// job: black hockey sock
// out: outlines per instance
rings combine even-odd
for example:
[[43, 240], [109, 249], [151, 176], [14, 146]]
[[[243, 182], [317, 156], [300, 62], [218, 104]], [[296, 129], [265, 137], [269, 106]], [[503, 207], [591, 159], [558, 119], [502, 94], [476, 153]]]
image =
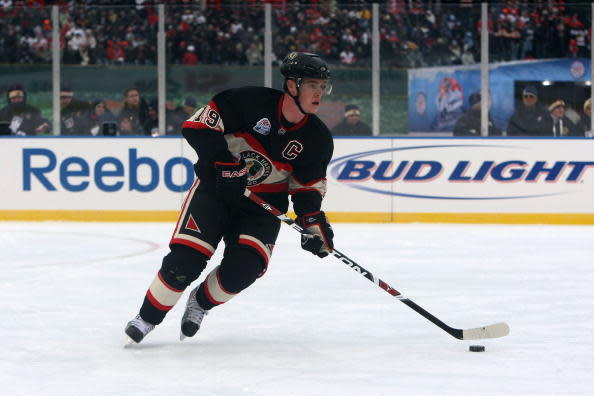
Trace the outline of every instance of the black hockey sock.
[[222, 261], [220, 266], [214, 269], [201, 284], [197, 293], [197, 300], [200, 306], [205, 309], [210, 309], [217, 305], [227, 302], [237, 294], [254, 283], [263, 270], [265, 264], [263, 258], [252, 249], [238, 246], [234, 246], [227, 249], [226, 254]]
[[158, 309], [152, 304], [147, 296], [145, 296], [142, 305], [140, 309], [140, 315], [142, 319], [149, 323], [156, 325], [160, 324], [164, 319], [168, 311], [163, 311]]
[[199, 287], [199, 288], [196, 294], [196, 298], [200, 307], [201, 307], [206, 310], [209, 310], [220, 304], [215, 304], [208, 299], [205, 292], [204, 283], [202, 283]]

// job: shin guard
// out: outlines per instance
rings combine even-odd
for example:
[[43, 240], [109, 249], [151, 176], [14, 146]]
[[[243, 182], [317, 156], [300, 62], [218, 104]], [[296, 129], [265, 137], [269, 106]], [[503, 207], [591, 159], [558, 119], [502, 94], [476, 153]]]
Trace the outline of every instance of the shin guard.
[[161, 323], [166, 315], [178, 301], [187, 286], [197, 278], [205, 267], [207, 258], [201, 253], [193, 249], [180, 245], [173, 245], [170, 253], [164, 257], [162, 266], [146, 293], [143, 303], [140, 310], [140, 316], [146, 321], [155, 325]]
[[240, 292], [254, 283], [265, 267], [265, 262], [261, 255], [257, 253], [252, 249], [236, 245], [227, 250], [225, 256], [220, 265], [211, 272], [200, 286], [197, 295], [197, 299], [201, 307], [205, 309], [210, 309], [215, 306], [222, 304], [228, 301]]

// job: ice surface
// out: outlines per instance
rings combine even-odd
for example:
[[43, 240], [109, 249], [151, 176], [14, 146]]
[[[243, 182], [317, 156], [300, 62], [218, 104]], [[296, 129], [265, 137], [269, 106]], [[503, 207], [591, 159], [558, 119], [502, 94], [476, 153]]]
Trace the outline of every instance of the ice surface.
[[[186, 293], [164, 321], [139, 345], [124, 349], [124, 326], [136, 313], [159, 266], [174, 225], [165, 223], [0, 223], [0, 313], [0, 385], [4, 395], [381, 395], [591, 395], [594, 384], [594, 227], [536, 226], [334, 224], [336, 246], [351, 258], [451, 326], [464, 329], [506, 320], [512, 331], [506, 338], [478, 341], [458, 341], [331, 256], [321, 260], [300, 249], [296, 232], [284, 225], [266, 276], [228, 303], [211, 311], [197, 336], [179, 343], [179, 324], [186, 298]], [[486, 345], [485, 353], [468, 353], [469, 344]], [[201, 279], [221, 258], [217, 252]]]

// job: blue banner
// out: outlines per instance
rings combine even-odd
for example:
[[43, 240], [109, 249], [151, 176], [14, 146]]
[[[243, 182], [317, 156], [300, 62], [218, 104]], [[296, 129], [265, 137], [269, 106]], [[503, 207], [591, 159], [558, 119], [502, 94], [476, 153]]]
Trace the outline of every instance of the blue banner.
[[[480, 65], [457, 66], [411, 69], [408, 73], [408, 95], [409, 132], [451, 132], [456, 121], [462, 113], [469, 108], [468, 100], [471, 94], [479, 92], [481, 87]], [[591, 71], [589, 59], [579, 58], [542, 61], [524, 61], [504, 63], [490, 67], [489, 79], [491, 102], [490, 115], [496, 125], [502, 130], [506, 130], [508, 121], [513, 114], [515, 103], [514, 86], [516, 81], [556, 81], [581, 82], [589, 80]]]

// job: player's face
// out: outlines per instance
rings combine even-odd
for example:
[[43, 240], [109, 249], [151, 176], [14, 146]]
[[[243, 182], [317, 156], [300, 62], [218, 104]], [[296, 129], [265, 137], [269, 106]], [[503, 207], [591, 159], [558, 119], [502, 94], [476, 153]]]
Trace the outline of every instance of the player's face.
[[322, 79], [311, 79], [305, 78], [302, 82], [300, 88], [300, 93], [299, 97], [300, 103], [303, 109], [308, 113], [316, 113], [319, 109], [321, 103], [321, 99], [327, 89], [327, 81]]

